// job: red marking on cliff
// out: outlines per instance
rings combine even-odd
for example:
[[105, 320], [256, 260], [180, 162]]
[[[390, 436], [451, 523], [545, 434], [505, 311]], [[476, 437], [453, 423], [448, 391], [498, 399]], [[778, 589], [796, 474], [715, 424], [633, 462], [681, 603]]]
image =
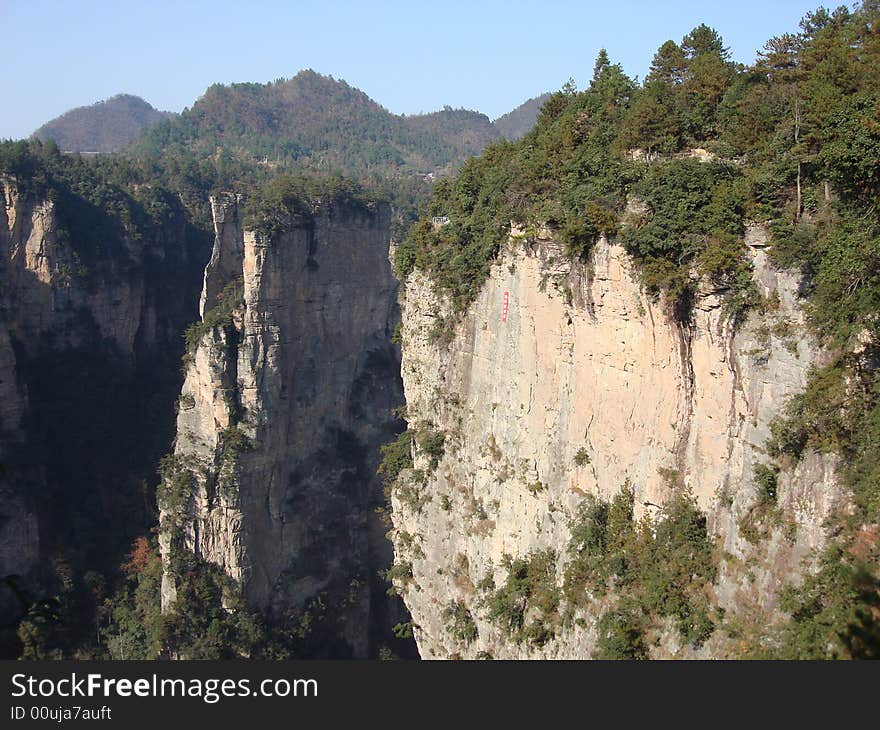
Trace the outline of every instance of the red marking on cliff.
[[505, 291], [503, 295], [502, 318], [502, 322], [505, 323], [507, 322], [508, 313], [509, 309], [509, 292]]

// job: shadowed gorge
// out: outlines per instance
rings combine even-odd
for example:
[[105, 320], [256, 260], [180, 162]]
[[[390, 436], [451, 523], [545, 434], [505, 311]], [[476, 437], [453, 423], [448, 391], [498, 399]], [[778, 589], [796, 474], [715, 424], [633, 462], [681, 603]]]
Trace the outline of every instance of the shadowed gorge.
[[[107, 208], [80, 195], [75, 188], [90, 173], [65, 163], [54, 148], [44, 148], [42, 159], [20, 148], [2, 179], [4, 204], [0, 220], [0, 269], [6, 400], [2, 426], [3, 494], [3, 576], [11, 576], [2, 597], [5, 618], [26, 616], [46, 626], [47, 637], [33, 649], [37, 656], [72, 651], [79, 642], [91, 643], [102, 622], [100, 606], [132, 540], [155, 524], [155, 465], [173, 434], [173, 406], [180, 388], [180, 334], [197, 302], [196, 287], [211, 238], [194, 224], [175, 198], [158, 188], [135, 196], [120, 187], [107, 187]], [[4, 654], [14, 650], [15, 636], [3, 635]], [[27, 177], [14, 171], [29, 166]]]

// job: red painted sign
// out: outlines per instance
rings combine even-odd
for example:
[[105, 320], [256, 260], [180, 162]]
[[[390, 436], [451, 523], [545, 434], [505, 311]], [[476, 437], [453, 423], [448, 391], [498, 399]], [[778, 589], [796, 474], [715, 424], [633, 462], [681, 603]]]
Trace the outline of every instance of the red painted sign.
[[509, 307], [509, 292], [505, 291], [503, 295], [502, 318], [502, 322], [507, 322], [508, 313]]

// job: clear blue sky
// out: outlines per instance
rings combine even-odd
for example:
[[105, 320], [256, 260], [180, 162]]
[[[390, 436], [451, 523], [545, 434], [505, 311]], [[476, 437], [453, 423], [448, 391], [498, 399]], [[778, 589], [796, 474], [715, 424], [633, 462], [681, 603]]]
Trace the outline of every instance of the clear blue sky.
[[796, 29], [801, 15], [819, 4], [818, 0], [745, 0], [710, 3], [693, 1], [605, 0], [601, 2], [556, 1], [384, 2], [225, 0], [139, 0], [0, 0], [0, 24], [3, 40], [3, 107], [0, 113], [0, 138], [20, 138], [63, 111], [123, 92], [139, 95], [160, 109], [179, 111], [193, 103], [212, 82], [270, 81], [308, 68], [346, 80], [395, 113], [430, 112], [446, 104], [479, 110], [495, 118], [542, 91], [557, 89], [571, 76], [581, 87], [588, 81], [597, 51], [604, 46], [629, 74], [643, 76], [657, 47], [668, 38], [677, 40], [702, 21], [721, 32], [735, 59], [749, 63], [768, 37]]

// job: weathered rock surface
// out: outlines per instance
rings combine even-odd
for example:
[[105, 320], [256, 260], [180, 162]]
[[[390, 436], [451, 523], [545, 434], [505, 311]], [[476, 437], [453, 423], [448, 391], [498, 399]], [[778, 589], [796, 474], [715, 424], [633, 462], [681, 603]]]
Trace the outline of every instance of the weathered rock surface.
[[[772, 617], [779, 585], [798, 571], [806, 554], [823, 541], [823, 521], [842, 497], [834, 482], [832, 458], [811, 454], [791, 473], [780, 474], [778, 501], [791, 525], [774, 527], [759, 548], [740, 535], [738, 523], [756, 503], [753, 465], [768, 461], [763, 449], [770, 423], [788, 397], [804, 388], [808, 369], [821, 356], [804, 332], [794, 275], [774, 271], [766, 261], [764, 231], [754, 226], [746, 236], [758, 286], [772, 310], [733, 329], [718, 292], [700, 291], [689, 325], [680, 325], [640, 289], [629, 258], [620, 246], [601, 240], [587, 265], [570, 264], [546, 231], [535, 240], [515, 235], [446, 346], [428, 336], [438, 316], [447, 314], [447, 306], [419, 270], [409, 275], [402, 298], [403, 376], [410, 429], [431, 429], [445, 434], [445, 454], [432, 471], [429, 456], [416, 449], [415, 467], [429, 474], [420, 500], [393, 498], [396, 562], [412, 565], [412, 579], [402, 586], [422, 658], [462, 656], [589, 658], [595, 644], [597, 616], [582, 612], [542, 648], [512, 641], [488, 620], [475, 585], [488, 574], [503, 584], [502, 558], [545, 548], [556, 550], [560, 584], [571, 516], [587, 494], [612, 496], [628, 481], [635, 493], [636, 515], [658, 513], [676, 481], [687, 485], [709, 518], [709, 527], [725, 556], [715, 588], [719, 605], [733, 612], [753, 606]], [[473, 616], [479, 636], [466, 644], [452, 637], [443, 611], [460, 602]], [[723, 656], [726, 651], [715, 636], [698, 652], [667, 639], [653, 651], [656, 656]]]
[[[386, 597], [374, 574], [390, 561], [390, 547], [373, 511], [381, 501], [381, 486], [375, 473], [380, 445], [392, 437], [398, 425], [390, 411], [402, 401], [398, 357], [388, 339], [397, 317], [396, 286], [388, 260], [390, 210], [384, 205], [370, 209], [332, 204], [315, 211], [313, 217], [272, 240], [243, 229], [239, 197], [227, 194], [212, 200], [216, 236], [214, 250], [203, 281], [202, 314], [207, 317], [230, 281], [241, 280], [242, 300], [225, 324], [208, 329], [192, 354], [181, 393], [175, 455], [195, 473], [197, 486], [182, 518], [163, 512], [161, 543], [166, 562], [162, 603], [167, 609], [176, 599], [176, 578], [168, 569], [177, 523], [181, 546], [221, 568], [238, 583], [248, 604], [279, 621], [303, 611], [317, 597], [341, 615], [339, 633], [349, 648], [333, 651], [366, 657], [370, 652], [369, 631], [373, 614]], [[232, 451], [228, 446], [235, 436], [243, 446]]]

